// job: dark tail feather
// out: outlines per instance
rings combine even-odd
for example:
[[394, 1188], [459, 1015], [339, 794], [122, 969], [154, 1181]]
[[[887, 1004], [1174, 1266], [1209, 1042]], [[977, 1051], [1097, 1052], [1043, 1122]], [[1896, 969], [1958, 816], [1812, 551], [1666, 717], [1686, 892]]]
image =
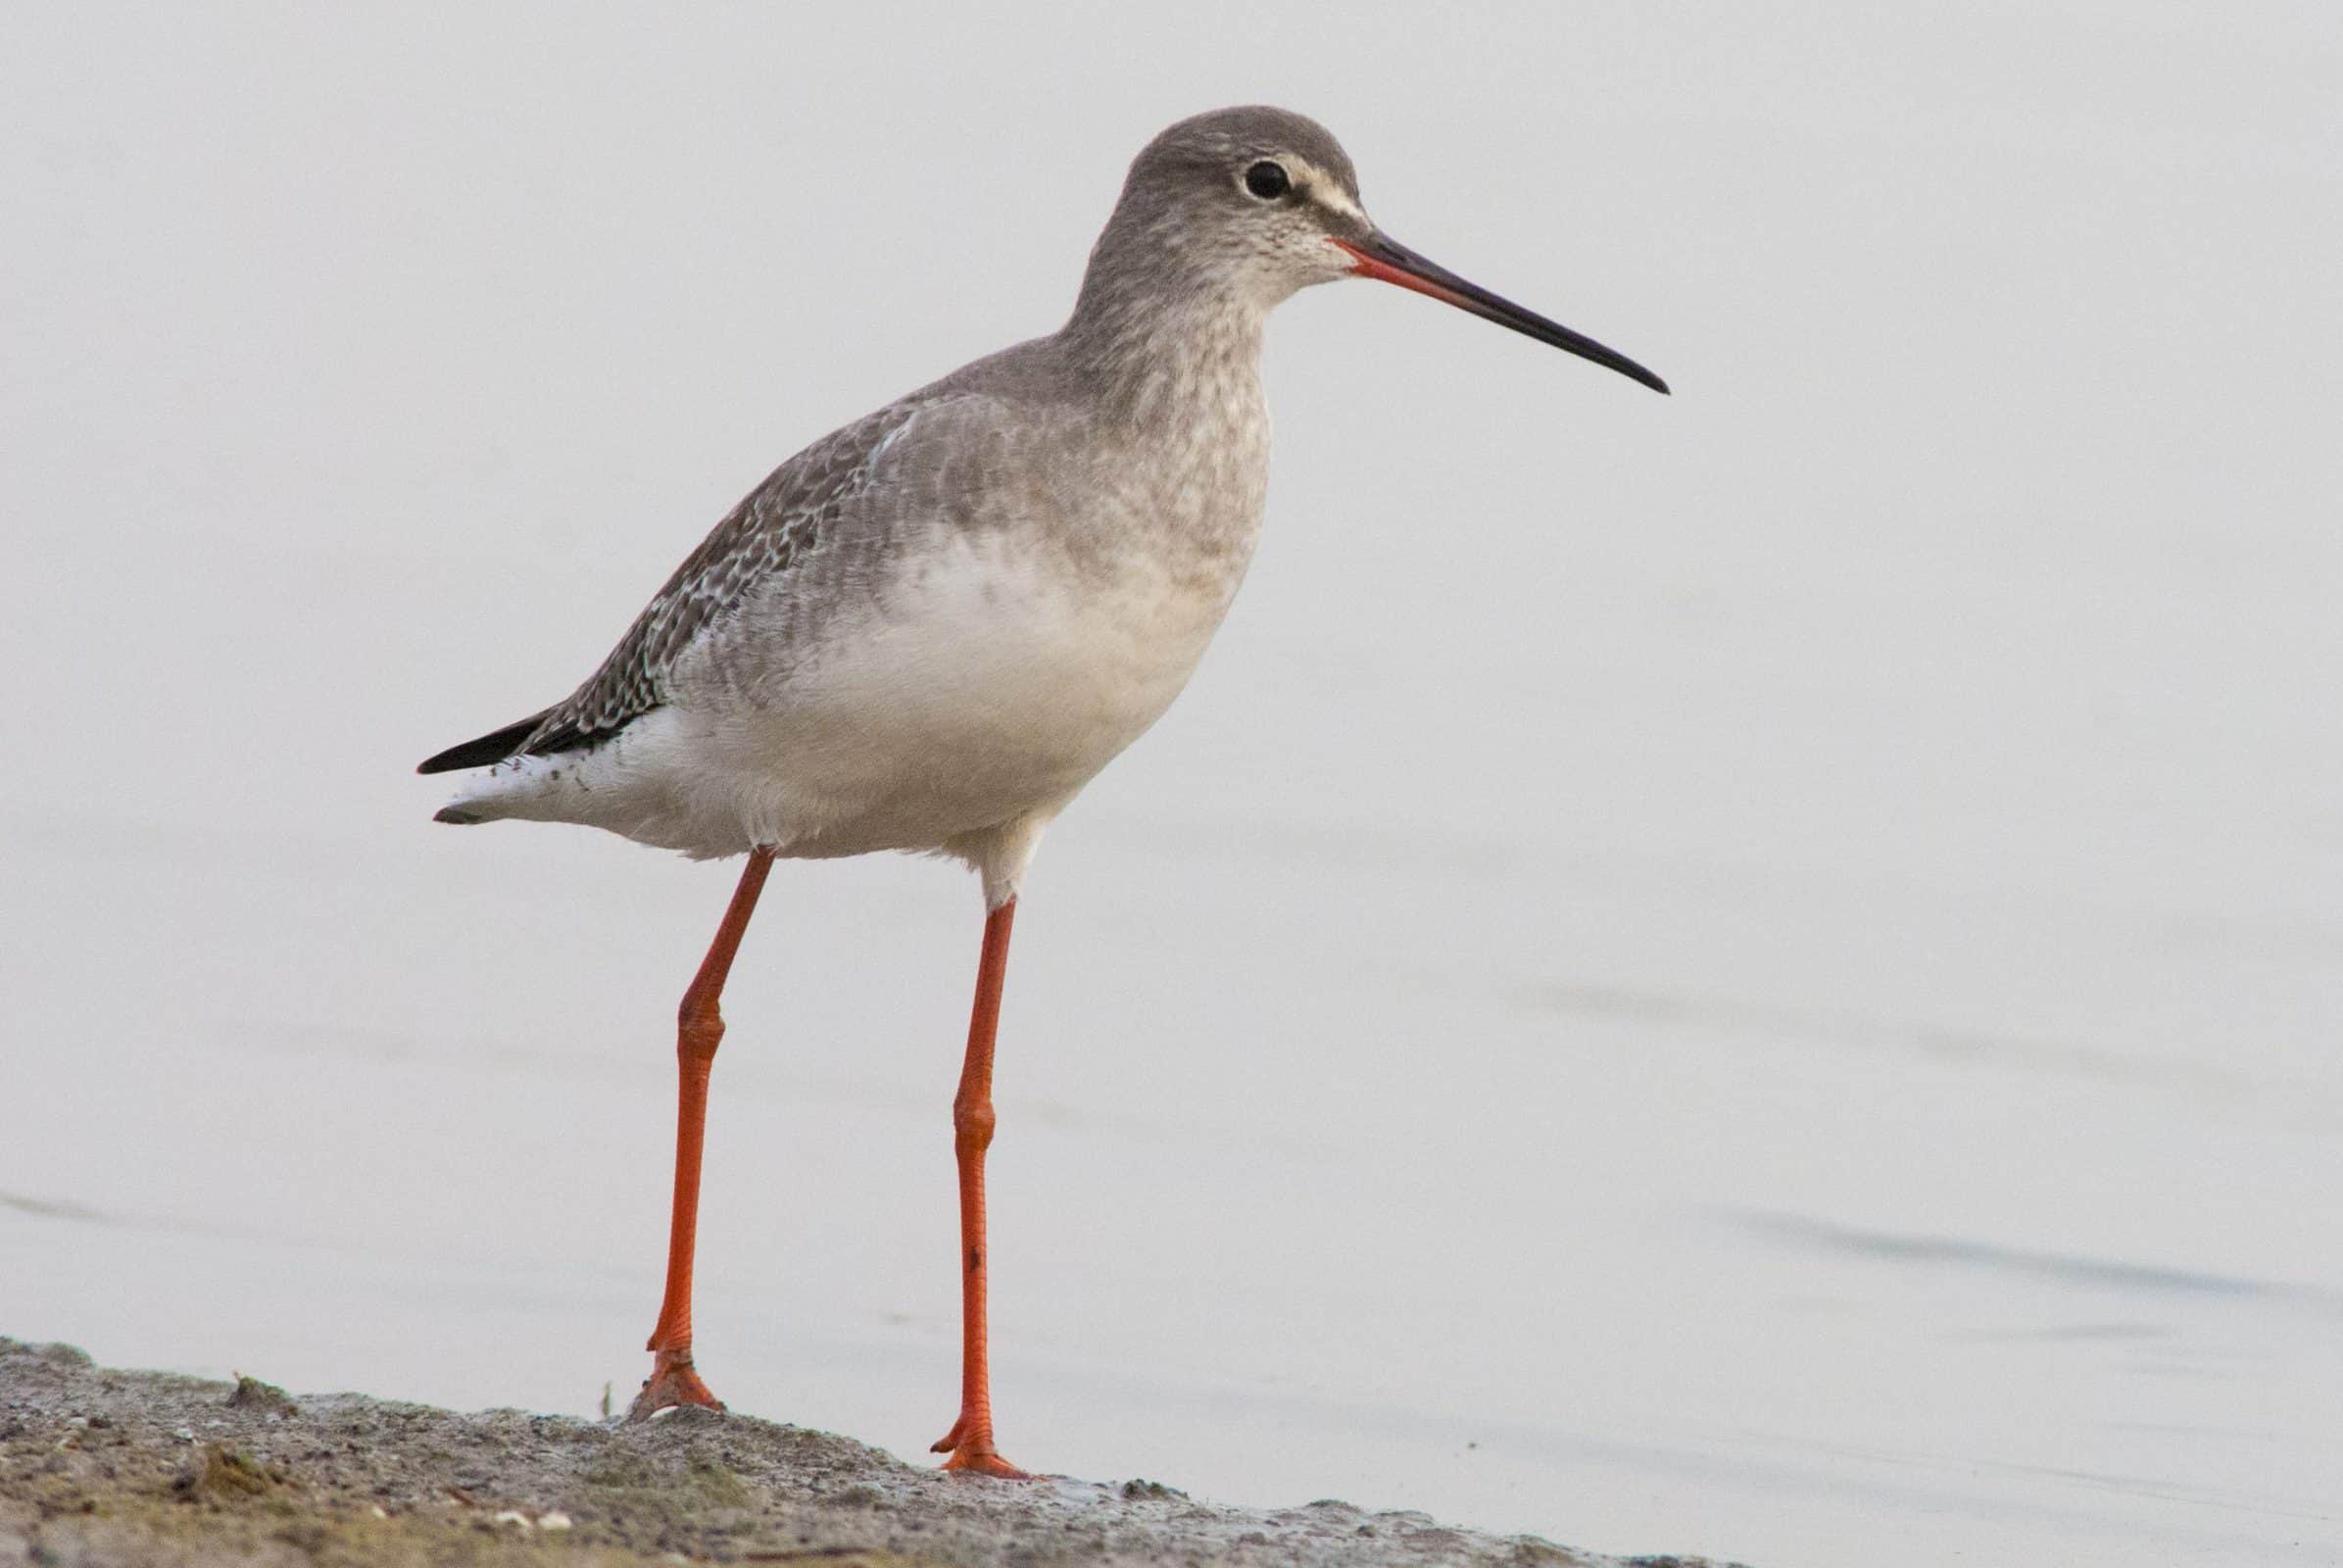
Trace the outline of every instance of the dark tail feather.
[[445, 750], [417, 765], [417, 773], [430, 774], [488, 765], [512, 757], [526, 741], [546, 714], [541, 712], [488, 734]]

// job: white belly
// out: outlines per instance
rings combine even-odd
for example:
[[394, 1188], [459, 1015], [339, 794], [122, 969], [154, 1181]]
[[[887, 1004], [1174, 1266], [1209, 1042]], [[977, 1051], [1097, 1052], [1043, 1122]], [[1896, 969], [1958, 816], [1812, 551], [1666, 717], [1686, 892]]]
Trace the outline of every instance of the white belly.
[[1234, 583], [1182, 581], [1151, 557], [1132, 557], [1111, 569], [1012, 552], [1001, 534], [978, 534], [927, 554], [856, 612], [830, 622], [820, 639], [759, 689], [718, 733], [727, 768], [765, 782], [750, 813], [755, 837], [799, 854], [851, 854], [878, 848], [925, 848], [1036, 811], [1053, 811], [1157, 719], [1184, 686], [1228, 609]]

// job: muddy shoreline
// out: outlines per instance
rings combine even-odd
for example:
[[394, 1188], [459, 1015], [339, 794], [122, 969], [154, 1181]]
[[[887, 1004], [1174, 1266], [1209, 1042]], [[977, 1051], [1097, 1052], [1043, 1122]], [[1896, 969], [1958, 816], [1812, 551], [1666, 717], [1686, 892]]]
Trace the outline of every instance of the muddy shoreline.
[[100, 1369], [79, 1349], [0, 1339], [0, 1559], [90, 1568], [136, 1565], [481, 1564], [802, 1563], [853, 1568], [1054, 1568], [1055, 1564], [1501, 1565], [1544, 1568], [1704, 1568], [1699, 1559], [1598, 1557], [1532, 1537], [1499, 1538], [1441, 1526], [1418, 1512], [1376, 1513], [1331, 1499], [1270, 1511], [1213, 1506], [1157, 1482], [996, 1484], [913, 1467], [852, 1440], [741, 1416], [688, 1409], [633, 1429], [509, 1410], [465, 1414], [354, 1395], [293, 1396], [249, 1376], [228, 1384], [165, 1373]]

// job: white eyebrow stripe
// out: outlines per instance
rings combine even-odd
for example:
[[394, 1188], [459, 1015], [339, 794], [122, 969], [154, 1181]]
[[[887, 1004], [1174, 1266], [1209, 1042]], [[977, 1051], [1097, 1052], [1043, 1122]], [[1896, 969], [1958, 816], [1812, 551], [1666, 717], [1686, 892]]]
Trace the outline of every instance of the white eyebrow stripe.
[[1308, 184], [1312, 198], [1330, 209], [1346, 216], [1366, 221], [1365, 212], [1346, 192], [1340, 181], [1304, 158], [1288, 154], [1283, 160], [1294, 172], [1306, 177], [1295, 182]]

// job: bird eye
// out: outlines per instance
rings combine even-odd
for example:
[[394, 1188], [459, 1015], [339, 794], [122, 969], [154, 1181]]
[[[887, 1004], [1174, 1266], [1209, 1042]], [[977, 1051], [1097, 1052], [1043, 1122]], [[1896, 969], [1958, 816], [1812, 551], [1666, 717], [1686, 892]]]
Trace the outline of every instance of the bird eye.
[[1264, 160], [1252, 164], [1245, 172], [1244, 178], [1246, 189], [1255, 197], [1264, 200], [1274, 200], [1288, 193], [1291, 188], [1291, 179], [1284, 167], [1273, 161]]

